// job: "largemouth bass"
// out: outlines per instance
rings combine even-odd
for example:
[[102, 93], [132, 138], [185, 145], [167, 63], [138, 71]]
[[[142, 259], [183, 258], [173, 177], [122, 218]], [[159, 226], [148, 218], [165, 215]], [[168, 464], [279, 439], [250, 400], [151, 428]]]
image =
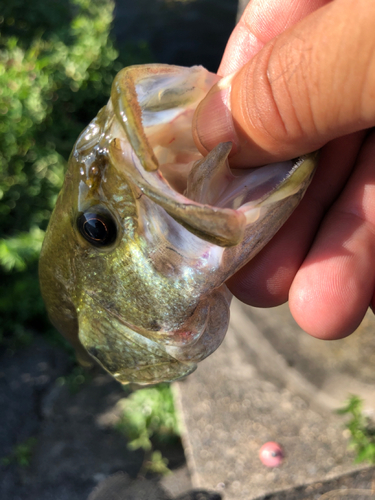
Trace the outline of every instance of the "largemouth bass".
[[316, 165], [316, 153], [293, 160], [239, 172], [231, 172], [227, 158], [231, 148], [231, 143], [220, 143], [204, 159], [196, 148], [192, 136], [192, 120], [196, 107], [220, 77], [200, 67], [186, 68], [164, 65], [147, 65], [125, 68], [115, 77], [109, 101], [78, 138], [70, 158], [67, 174], [47, 231], [40, 259], [40, 278], [42, 294], [52, 322], [76, 349], [78, 358], [84, 363], [94, 359], [119, 381], [146, 384], [178, 379], [192, 372], [198, 363], [219, 347], [227, 331], [231, 295], [224, 282], [262, 249], [295, 209], [308, 187]]

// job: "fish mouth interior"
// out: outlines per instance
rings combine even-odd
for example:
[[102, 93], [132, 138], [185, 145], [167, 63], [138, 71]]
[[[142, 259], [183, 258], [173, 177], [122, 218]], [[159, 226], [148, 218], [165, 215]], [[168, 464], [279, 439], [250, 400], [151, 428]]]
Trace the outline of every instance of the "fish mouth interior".
[[[299, 169], [306, 158], [269, 165], [243, 172], [233, 171], [229, 168], [228, 158], [231, 148], [231, 143], [220, 143], [203, 158], [196, 147], [192, 136], [192, 126], [195, 110], [211, 87], [206, 85], [201, 86], [208, 76], [212, 85], [218, 77], [198, 68], [192, 69], [173, 68], [174, 77], [170, 76], [170, 70], [164, 67], [145, 69], [138, 82], [132, 83], [130, 75], [123, 75], [124, 81], [120, 79], [112, 86], [112, 96], [116, 120], [108, 121], [109, 132], [105, 137], [113, 137], [108, 148], [110, 159], [117, 169], [122, 172], [133, 189], [137, 200], [144, 195], [161, 207], [181, 226], [201, 239], [222, 247], [234, 246], [243, 241], [246, 227], [264, 217], [269, 211], [269, 205], [283, 201], [294, 195], [303, 193], [309, 182], [313, 168], [313, 162], [306, 162], [304, 168]], [[121, 81], [125, 96], [119, 98], [118, 92]], [[155, 75], [155, 68], [159, 74]]]
[[[222, 208], [237, 209], [264, 199], [281, 185], [289, 175], [296, 163], [295, 159], [261, 166], [249, 169], [230, 169], [227, 158], [206, 188], [205, 193], [200, 195], [199, 199], [193, 194], [188, 191], [189, 177], [196, 162], [202, 161], [203, 157], [195, 145], [191, 131], [194, 109], [182, 110], [172, 109], [153, 113], [152, 119], [144, 120], [144, 131], [149, 142], [159, 163], [159, 170], [163, 178], [176, 192], [201, 203]], [[161, 115], [156, 119], [157, 114]]]

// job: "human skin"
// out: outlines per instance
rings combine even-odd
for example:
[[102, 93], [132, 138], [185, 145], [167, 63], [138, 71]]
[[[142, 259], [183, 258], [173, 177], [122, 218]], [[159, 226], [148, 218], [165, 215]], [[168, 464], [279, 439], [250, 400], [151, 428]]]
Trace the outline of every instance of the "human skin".
[[[194, 133], [197, 146], [205, 154], [218, 142], [230, 140], [235, 144], [230, 161], [235, 168], [245, 168], [294, 157], [321, 148], [319, 167], [312, 183], [299, 207], [265, 249], [230, 280], [228, 286], [240, 300], [257, 307], [272, 307], [289, 300], [290, 309], [297, 323], [308, 333], [322, 339], [342, 338], [353, 332], [360, 323], [369, 306], [374, 308], [375, 266], [375, 133], [371, 129], [375, 124], [375, 3], [367, 0], [252, 0], [248, 6], [227, 45], [219, 71], [222, 76], [232, 75], [211, 91], [196, 112]], [[211, 128], [213, 115], [217, 126]]]

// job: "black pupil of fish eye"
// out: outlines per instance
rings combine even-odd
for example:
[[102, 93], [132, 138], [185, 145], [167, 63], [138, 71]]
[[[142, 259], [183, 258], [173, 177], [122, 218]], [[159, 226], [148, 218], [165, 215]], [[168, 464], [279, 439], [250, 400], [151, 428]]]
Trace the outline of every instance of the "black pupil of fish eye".
[[82, 236], [93, 245], [99, 247], [107, 246], [115, 241], [117, 234], [116, 224], [112, 217], [108, 214], [101, 214], [90, 212], [86, 212], [78, 217], [78, 228]]

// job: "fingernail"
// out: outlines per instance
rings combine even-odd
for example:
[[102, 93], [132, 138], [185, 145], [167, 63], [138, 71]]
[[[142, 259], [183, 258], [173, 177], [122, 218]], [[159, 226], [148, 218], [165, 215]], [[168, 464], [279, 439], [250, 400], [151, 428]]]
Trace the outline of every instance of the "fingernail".
[[203, 149], [207, 152], [211, 150], [221, 142], [231, 141], [233, 145], [230, 157], [238, 151], [239, 141], [234, 126], [231, 110], [230, 100], [231, 88], [231, 84], [234, 74], [230, 74], [219, 81], [209, 92], [199, 105], [194, 115], [193, 128], [193, 133], [194, 139], [199, 149]]

